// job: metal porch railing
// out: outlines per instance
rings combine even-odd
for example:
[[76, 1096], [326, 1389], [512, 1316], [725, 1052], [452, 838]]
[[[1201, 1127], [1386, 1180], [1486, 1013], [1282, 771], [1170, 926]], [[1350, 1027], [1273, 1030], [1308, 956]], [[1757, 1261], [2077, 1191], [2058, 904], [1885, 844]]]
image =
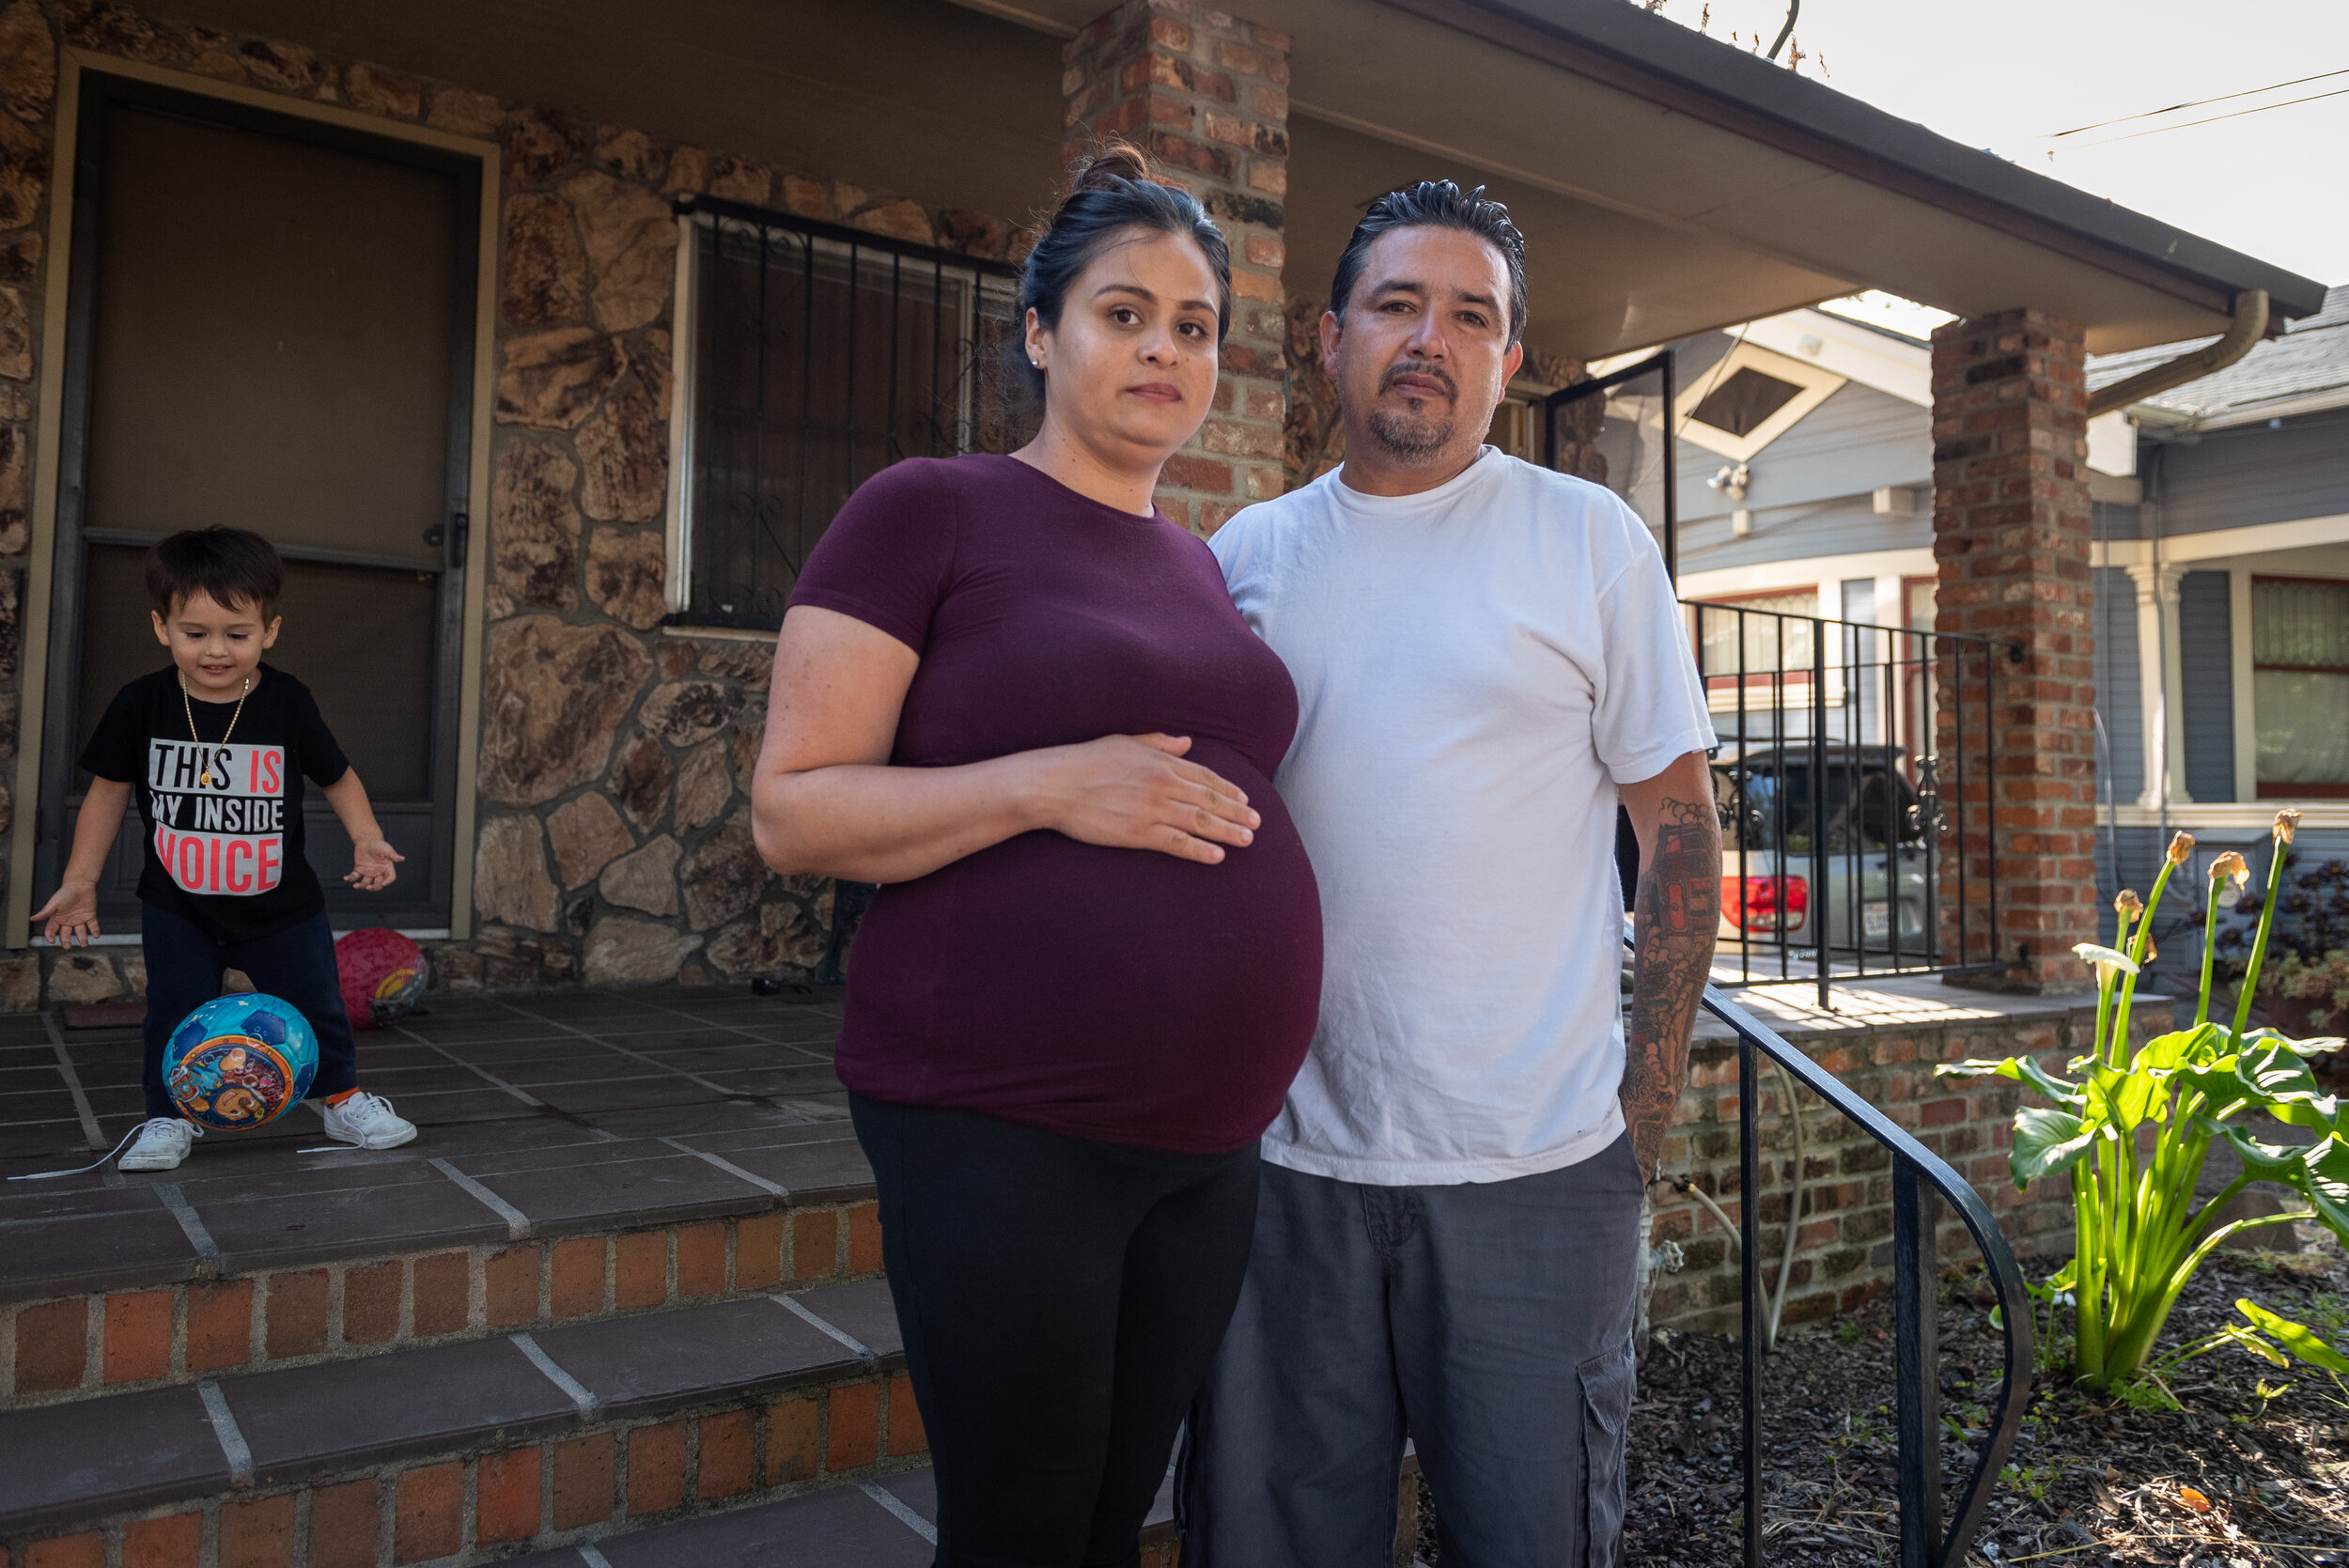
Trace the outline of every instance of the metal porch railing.
[[[1752, 1568], [1763, 1564], [1762, 1424], [1761, 1374], [1766, 1320], [1760, 1232], [1756, 1053], [1766, 1056], [1892, 1155], [1892, 1185], [1898, 1515], [1901, 1568], [1957, 1568], [1980, 1529], [1992, 1488], [2012, 1451], [2028, 1402], [2035, 1345], [2034, 1319], [2018, 1265], [1985, 1201], [1953, 1168], [1719, 989], [1705, 988], [1703, 1009], [1734, 1030], [1738, 1039], [1739, 1187], [1743, 1419], [1744, 1562]], [[2004, 1363], [1994, 1412], [1953, 1519], [1943, 1524], [1937, 1310], [1938, 1281], [1932, 1209], [1935, 1193], [1955, 1208], [1987, 1266], [2004, 1326]], [[1785, 1223], [1799, 1226], [1799, 1172]]]
[[1724, 837], [1722, 919], [1714, 977], [1726, 986], [1812, 979], [1823, 1009], [1833, 979], [1988, 970], [2004, 967], [1987, 786], [1999, 763], [1994, 712], [1999, 671], [2020, 649], [2001, 640], [1818, 617], [1785, 606], [1793, 595], [1742, 602], [1688, 601], [1701, 673], [1719, 745], [1712, 768]]

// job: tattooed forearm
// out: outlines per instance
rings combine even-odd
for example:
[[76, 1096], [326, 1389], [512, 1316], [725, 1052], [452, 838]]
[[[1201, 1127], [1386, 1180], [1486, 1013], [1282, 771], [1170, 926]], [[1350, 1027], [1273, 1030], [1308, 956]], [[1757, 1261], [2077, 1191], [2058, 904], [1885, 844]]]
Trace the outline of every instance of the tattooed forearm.
[[1642, 1172], [1652, 1175], [1686, 1080], [1691, 1028], [1714, 952], [1719, 920], [1720, 850], [1718, 820], [1712, 804], [1666, 798], [1660, 803], [1652, 849], [1639, 877], [1635, 904], [1634, 991], [1626, 1015], [1626, 1060], [1620, 1094], [1626, 1122]]

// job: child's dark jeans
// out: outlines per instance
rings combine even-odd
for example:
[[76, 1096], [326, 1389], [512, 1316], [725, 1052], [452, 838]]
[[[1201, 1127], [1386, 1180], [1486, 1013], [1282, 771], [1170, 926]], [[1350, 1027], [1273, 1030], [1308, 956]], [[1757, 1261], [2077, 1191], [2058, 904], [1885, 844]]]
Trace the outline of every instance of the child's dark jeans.
[[334, 951], [328, 917], [323, 911], [288, 930], [250, 941], [224, 943], [183, 917], [145, 903], [142, 908], [148, 1004], [144, 1032], [145, 1055], [142, 1079], [148, 1117], [178, 1118], [180, 1114], [163, 1088], [163, 1060], [171, 1033], [194, 1008], [219, 996], [224, 970], [233, 967], [246, 973], [257, 989], [290, 1003], [304, 1016], [317, 1038], [320, 1058], [310, 1094], [320, 1098], [356, 1087], [355, 1047], [340, 994]]

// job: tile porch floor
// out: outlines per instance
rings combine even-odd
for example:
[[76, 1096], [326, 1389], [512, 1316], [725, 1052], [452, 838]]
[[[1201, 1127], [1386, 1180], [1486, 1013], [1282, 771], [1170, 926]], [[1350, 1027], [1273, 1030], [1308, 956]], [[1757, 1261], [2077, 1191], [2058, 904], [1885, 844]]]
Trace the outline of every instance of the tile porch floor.
[[[41, 1281], [101, 1269], [114, 1288], [182, 1277], [199, 1253], [229, 1270], [381, 1251], [411, 1236], [420, 1245], [505, 1240], [521, 1221], [544, 1234], [625, 1214], [638, 1223], [770, 1207], [781, 1193], [817, 1203], [870, 1184], [831, 1063], [842, 1005], [837, 988], [761, 998], [744, 989], [669, 986], [507, 995], [437, 995], [423, 1013], [358, 1036], [361, 1079], [421, 1128], [411, 1145], [373, 1154], [329, 1143], [310, 1105], [257, 1132], [209, 1135], [176, 1172], [147, 1176], [106, 1168], [72, 1178], [0, 1184], [0, 1233], [8, 1236], [0, 1297], [39, 1295]], [[68, 1031], [55, 1012], [0, 1017], [0, 1175], [85, 1165], [143, 1119], [137, 1028]]]

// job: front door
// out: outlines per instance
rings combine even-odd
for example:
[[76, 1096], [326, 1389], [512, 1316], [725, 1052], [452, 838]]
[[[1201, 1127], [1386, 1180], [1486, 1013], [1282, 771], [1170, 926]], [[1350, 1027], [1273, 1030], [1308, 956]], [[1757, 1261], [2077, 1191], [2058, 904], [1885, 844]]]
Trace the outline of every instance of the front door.
[[1545, 399], [1544, 443], [1548, 467], [1599, 483], [1612, 489], [1648, 524], [1663, 554], [1668, 574], [1677, 580], [1677, 561], [1672, 355], [1670, 349], [1598, 379], [1572, 384]]
[[[1676, 581], [1678, 562], [1674, 484], [1672, 355], [1671, 349], [1599, 379], [1573, 384], [1548, 397], [1543, 406], [1543, 447], [1548, 467], [1608, 486], [1641, 518], [1656, 538], [1669, 575]], [[1615, 857], [1627, 909], [1632, 904], [1638, 871], [1638, 843], [1627, 814], [1619, 808]]]
[[[43, 757], [39, 897], [54, 886], [87, 779], [73, 763], [117, 688], [168, 660], [151, 633], [141, 569], [146, 548], [171, 531], [219, 523], [257, 531], [286, 558], [285, 629], [268, 661], [306, 682], [372, 798], [380, 823], [407, 863], [388, 894], [349, 890], [350, 843], [315, 791], [306, 800], [308, 846], [334, 923], [438, 930], [450, 924], [458, 674], [470, 421], [478, 167], [436, 150], [92, 72], [84, 74], [77, 146], [65, 420]], [[101, 914], [110, 934], [134, 931], [141, 846], [133, 816], [101, 885]]]

